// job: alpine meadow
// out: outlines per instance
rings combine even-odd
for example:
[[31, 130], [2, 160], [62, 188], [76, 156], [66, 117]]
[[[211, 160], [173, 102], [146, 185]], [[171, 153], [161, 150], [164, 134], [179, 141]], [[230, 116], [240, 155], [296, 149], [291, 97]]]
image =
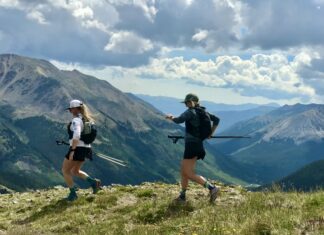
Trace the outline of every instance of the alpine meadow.
[[289, 235], [324, 235], [324, 1], [319, 0], [97, 0], [0, 0], [0, 235], [72, 234], [89, 235]]

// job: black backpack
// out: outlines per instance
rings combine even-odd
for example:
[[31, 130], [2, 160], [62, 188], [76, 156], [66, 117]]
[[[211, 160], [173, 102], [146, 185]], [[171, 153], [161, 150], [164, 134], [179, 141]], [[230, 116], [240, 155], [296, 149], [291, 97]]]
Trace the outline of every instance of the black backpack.
[[[97, 131], [95, 123], [91, 122], [86, 122], [88, 121], [83, 120], [84, 128], [82, 132], [81, 131], [81, 136], [80, 140], [81, 140], [86, 144], [90, 144], [94, 142], [97, 136]], [[68, 129], [69, 139], [72, 139], [73, 135], [73, 132], [70, 130], [71, 122], [70, 122], [67, 129]]]
[[211, 119], [209, 114], [205, 109], [205, 108], [200, 107], [196, 107], [195, 110], [197, 115], [198, 115], [200, 123], [199, 128], [199, 136], [201, 140], [204, 140], [208, 138], [211, 134], [212, 130]]
[[79, 139], [81, 140], [86, 144], [90, 144], [94, 142], [97, 136], [97, 131], [95, 123], [91, 122], [87, 122], [83, 120], [84, 128], [81, 134], [81, 138]]

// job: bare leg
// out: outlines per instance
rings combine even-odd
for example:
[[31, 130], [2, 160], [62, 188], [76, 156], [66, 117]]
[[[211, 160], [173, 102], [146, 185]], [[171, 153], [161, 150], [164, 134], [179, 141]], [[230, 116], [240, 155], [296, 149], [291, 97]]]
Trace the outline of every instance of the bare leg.
[[71, 174], [80, 178], [86, 180], [89, 176], [86, 172], [82, 171], [81, 168], [83, 166], [84, 162], [80, 161], [74, 161], [71, 169]]
[[93, 193], [95, 194], [102, 188], [100, 187], [101, 181], [97, 179], [95, 179], [91, 177], [85, 172], [81, 170], [82, 165], [83, 167], [84, 162], [79, 161], [75, 161], [71, 170], [71, 174], [80, 178], [87, 181], [89, 183], [93, 190]]
[[186, 190], [188, 188], [189, 180], [189, 179], [185, 173], [185, 167], [184, 160], [182, 160], [181, 167], [181, 184], [182, 190]]
[[69, 160], [65, 158], [63, 163], [62, 170], [63, 175], [66, 183], [69, 188], [72, 188], [74, 184], [73, 179], [71, 172], [71, 170], [73, 166], [73, 161], [71, 160]]
[[193, 181], [203, 186], [206, 182], [206, 179], [203, 177], [195, 174], [195, 167], [197, 159], [197, 157], [196, 157], [192, 159], [184, 159], [183, 162], [183, 169], [184, 173], [187, 177], [188, 178]]

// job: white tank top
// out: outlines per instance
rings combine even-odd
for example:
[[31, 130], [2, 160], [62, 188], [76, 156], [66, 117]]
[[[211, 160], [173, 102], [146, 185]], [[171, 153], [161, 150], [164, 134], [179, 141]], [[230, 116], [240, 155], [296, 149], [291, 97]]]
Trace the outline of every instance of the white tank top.
[[73, 135], [72, 139], [69, 140], [70, 144], [71, 147], [72, 145], [72, 140], [75, 139], [79, 140], [77, 147], [84, 147], [91, 148], [91, 145], [89, 144], [85, 144], [81, 139], [80, 141], [81, 135], [82, 130], [83, 132], [84, 126], [82, 119], [82, 115], [80, 113], [79, 116], [72, 119], [70, 129], [73, 133]]

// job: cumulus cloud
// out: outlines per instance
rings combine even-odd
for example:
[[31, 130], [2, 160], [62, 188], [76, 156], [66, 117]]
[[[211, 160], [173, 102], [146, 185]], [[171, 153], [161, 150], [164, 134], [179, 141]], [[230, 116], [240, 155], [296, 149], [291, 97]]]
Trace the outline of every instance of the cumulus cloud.
[[108, 44], [106, 45], [105, 50], [110, 51], [117, 53], [123, 53], [121, 54], [128, 53], [137, 54], [141, 54], [147, 51], [149, 51], [153, 49], [153, 45], [150, 41], [150, 40], [142, 38], [135, 34], [131, 32], [117, 32], [112, 35]]
[[[202, 1], [172, 0], [82, 0], [48, 0], [44, 1], [36, 0], [0, 0], [0, 20], [7, 23], [0, 25], [0, 29], [15, 46], [0, 47], [0, 52], [14, 52], [34, 56], [39, 56], [41, 51], [42, 57], [71, 62], [77, 62], [98, 65], [107, 65], [136, 66], [147, 63], [150, 58], [156, 57], [163, 48], [184, 47], [205, 47], [209, 51], [229, 47], [237, 42], [237, 36], [235, 31], [237, 10], [233, 0], [206, 0]], [[53, 53], [51, 47], [59, 43], [61, 48]], [[32, 44], [23, 43], [20, 35], [24, 35], [24, 40]], [[20, 31], [8, 29], [19, 28]], [[41, 37], [34, 37], [40, 33]], [[2, 40], [0, 44], [6, 44]], [[85, 57], [85, 49], [88, 53]], [[59, 42], [56, 37], [60, 37]]]
[[89, 7], [84, 7], [86, 8], [82, 8], [76, 9], [73, 13], [73, 14], [75, 17], [84, 19], [87, 18], [93, 18], [93, 12], [91, 8]]
[[46, 24], [48, 23], [45, 18], [43, 14], [43, 13], [40, 12], [36, 10], [33, 10], [27, 13], [27, 18], [32, 19], [30, 20], [35, 20], [40, 24]]
[[209, 31], [208, 40], [213, 42], [213, 49], [226, 48], [237, 42], [237, 37], [235, 29], [237, 23], [235, 4], [228, 0], [222, 0], [216, 1], [212, 0], [196, 1], [174, 0], [155, 1], [154, 7], [156, 10], [154, 16], [154, 22], [140, 12], [144, 11], [135, 4], [120, 4], [115, 7], [119, 13], [120, 20], [115, 27], [124, 30], [131, 30], [146, 38], [165, 46], [174, 47], [204, 47], [205, 44], [197, 40], [192, 40], [193, 37], [200, 29]]
[[[121, 63], [120, 53], [115, 62], [111, 64], [112, 57], [105, 48], [116, 48], [116, 52], [120, 51], [115, 44], [122, 39], [133, 38], [135, 46], [140, 40], [142, 47], [137, 50], [127, 50], [135, 56], [142, 56], [136, 59], [139, 63], [129, 62], [134, 60], [131, 55], [128, 63], [119, 65], [126, 66], [136, 66], [156, 56], [158, 51], [165, 47], [174, 48], [202, 48], [208, 53], [212, 52], [225, 51], [229, 48], [253, 48], [258, 47], [268, 50], [275, 48], [288, 48], [302, 46], [323, 45], [324, 31], [321, 23], [324, 19], [323, 9], [321, 8], [324, 4], [322, 0], [313, 0], [307, 1], [297, 0], [289, 0], [285, 1], [273, 0], [258, 1], [254, 0], [206, 0], [202, 1], [194, 0], [74, 0], [0, 0], [1, 20], [13, 28], [18, 24], [25, 24], [24, 31], [34, 31], [39, 30], [43, 33], [51, 31], [60, 36], [66, 45], [65, 55], [57, 55], [54, 59], [69, 58], [70, 47], [74, 49], [75, 45], [69, 45], [71, 34], [77, 39], [85, 40], [89, 50], [97, 53], [101, 49], [99, 57], [105, 58], [102, 63], [107, 65]], [[28, 49], [29, 55], [36, 55], [42, 49], [42, 54], [49, 58], [54, 55], [43, 49], [51, 47], [57, 41], [48, 39], [46, 46], [44, 41], [38, 41], [37, 36], [26, 40], [34, 40], [40, 45], [37, 49], [36, 43]], [[16, 44], [20, 43], [18, 38], [19, 32], [5, 30], [6, 26], [0, 25], [0, 30]], [[99, 38], [100, 44], [88, 46], [93, 41], [86, 38], [90, 33]], [[85, 62], [96, 65], [98, 61], [76, 61], [71, 58], [66, 62]], [[42, 26], [25, 23], [26, 18]], [[84, 48], [79, 48], [79, 57], [82, 58]]]
[[208, 30], [199, 30], [197, 33], [192, 36], [192, 40], [195, 41], [199, 42], [206, 39], [208, 36]]
[[[135, 34], [123, 31], [125, 35], [130, 37], [123, 37], [123, 41], [117, 40], [114, 32], [119, 32], [112, 27], [118, 20], [118, 14], [115, 7], [106, 2], [94, 1], [63, 0], [47, 1], [32, 0], [28, 1], [16, 1], [15, 5], [7, 1], [1, 0], [0, 9], [0, 22], [7, 22], [0, 25], [1, 36], [0, 41], [0, 53], [5, 53], [9, 52], [48, 59], [55, 59], [64, 62], [75, 62], [94, 66], [113, 65], [118, 65], [128, 67], [137, 66], [148, 63], [149, 59], [158, 53], [158, 49], [154, 48], [150, 42]], [[115, 50], [105, 50], [105, 47], [111, 42], [115, 42], [114, 49], [126, 42], [129, 43], [127, 48], [135, 47], [135, 49], [124, 50], [122, 54]]]
[[264, 49], [269, 49], [278, 48], [282, 49], [300, 46], [307, 46], [324, 45], [324, 28], [322, 24], [324, 18], [323, 9], [317, 7], [323, 5], [323, 1], [319, 0], [311, 0], [307, 1], [299, 0], [287, 0], [283, 1], [279, 0], [267, 0], [263, 1], [251, 0], [242, 0], [244, 3], [244, 7], [241, 13], [246, 31], [246, 35], [243, 39], [242, 43], [246, 47], [251, 47], [258, 46]]
[[[114, 8], [109, 5], [104, 3], [100, 1], [95, 1], [91, 2], [97, 4], [91, 4], [86, 1], [74, 0], [68, 0], [70, 1], [62, 0], [53, 1], [51, 0], [47, 0], [49, 1], [47, 5], [48, 8], [60, 10], [64, 10], [71, 14], [72, 16], [76, 18], [81, 25], [86, 28], [96, 28], [104, 32], [108, 32], [108, 28], [112, 25], [110, 23], [103, 21], [101, 14], [94, 13], [100, 8], [106, 11], [106, 14], [111, 14], [110, 20], [115, 23], [117, 16], [115, 11], [114, 13]], [[103, 20], [107, 20], [106, 18]]]
[[[0, 0], [0, 53], [9, 52], [55, 60], [67, 63], [76, 63], [97, 67], [107, 66], [140, 67], [135, 69], [126, 70], [140, 76], [153, 78], [158, 77], [173, 79], [181, 79], [205, 86], [231, 88], [246, 96], [254, 96], [258, 95], [271, 98], [288, 98], [300, 96], [305, 99], [313, 95], [324, 95], [324, 26], [322, 28], [324, 4], [323, 0], [267, 0], [261, 1], [253, 0], [117, 0]], [[192, 51], [197, 50], [215, 54], [224, 54], [235, 51], [241, 54], [247, 49], [254, 51], [248, 60], [232, 56], [218, 56], [215, 61], [184, 60], [180, 58], [159, 58], [163, 52], [172, 50], [174, 47]], [[293, 61], [284, 55], [292, 51]], [[303, 54], [298, 48], [305, 48], [309, 50]], [[261, 51], [258, 55], [252, 56], [256, 50]]]
[[303, 79], [304, 83], [314, 88], [319, 99], [323, 101], [324, 99], [324, 58], [321, 56], [324, 55], [324, 48], [317, 48], [317, 50], [308, 50], [305, 52], [300, 53], [296, 58], [295, 66], [298, 73]]
[[155, 16], [158, 11], [156, 7], [157, 1], [155, 0], [112, 0], [108, 0], [106, 1], [113, 5], [118, 7], [129, 6], [133, 6], [133, 7], [141, 10], [144, 14], [143, 14], [149, 21], [153, 22]]
[[315, 94], [315, 89], [305, 83], [298, 73], [298, 69], [308, 63], [308, 61], [305, 62], [301, 55], [290, 62], [284, 55], [280, 54], [264, 55], [266, 54], [259, 54], [251, 57], [250, 59], [244, 60], [236, 56], [219, 56], [213, 61], [199, 61], [195, 59], [187, 61], [180, 57], [172, 58], [154, 59], [149, 65], [138, 68], [126, 70], [126, 73], [130, 73], [137, 77], [149, 79], [168, 79], [172, 80], [181, 79], [185, 80], [190, 83], [199, 84], [203, 86], [234, 89], [243, 96], [259, 96], [274, 99], [284, 99], [301, 98], [305, 101], [310, 100]]

